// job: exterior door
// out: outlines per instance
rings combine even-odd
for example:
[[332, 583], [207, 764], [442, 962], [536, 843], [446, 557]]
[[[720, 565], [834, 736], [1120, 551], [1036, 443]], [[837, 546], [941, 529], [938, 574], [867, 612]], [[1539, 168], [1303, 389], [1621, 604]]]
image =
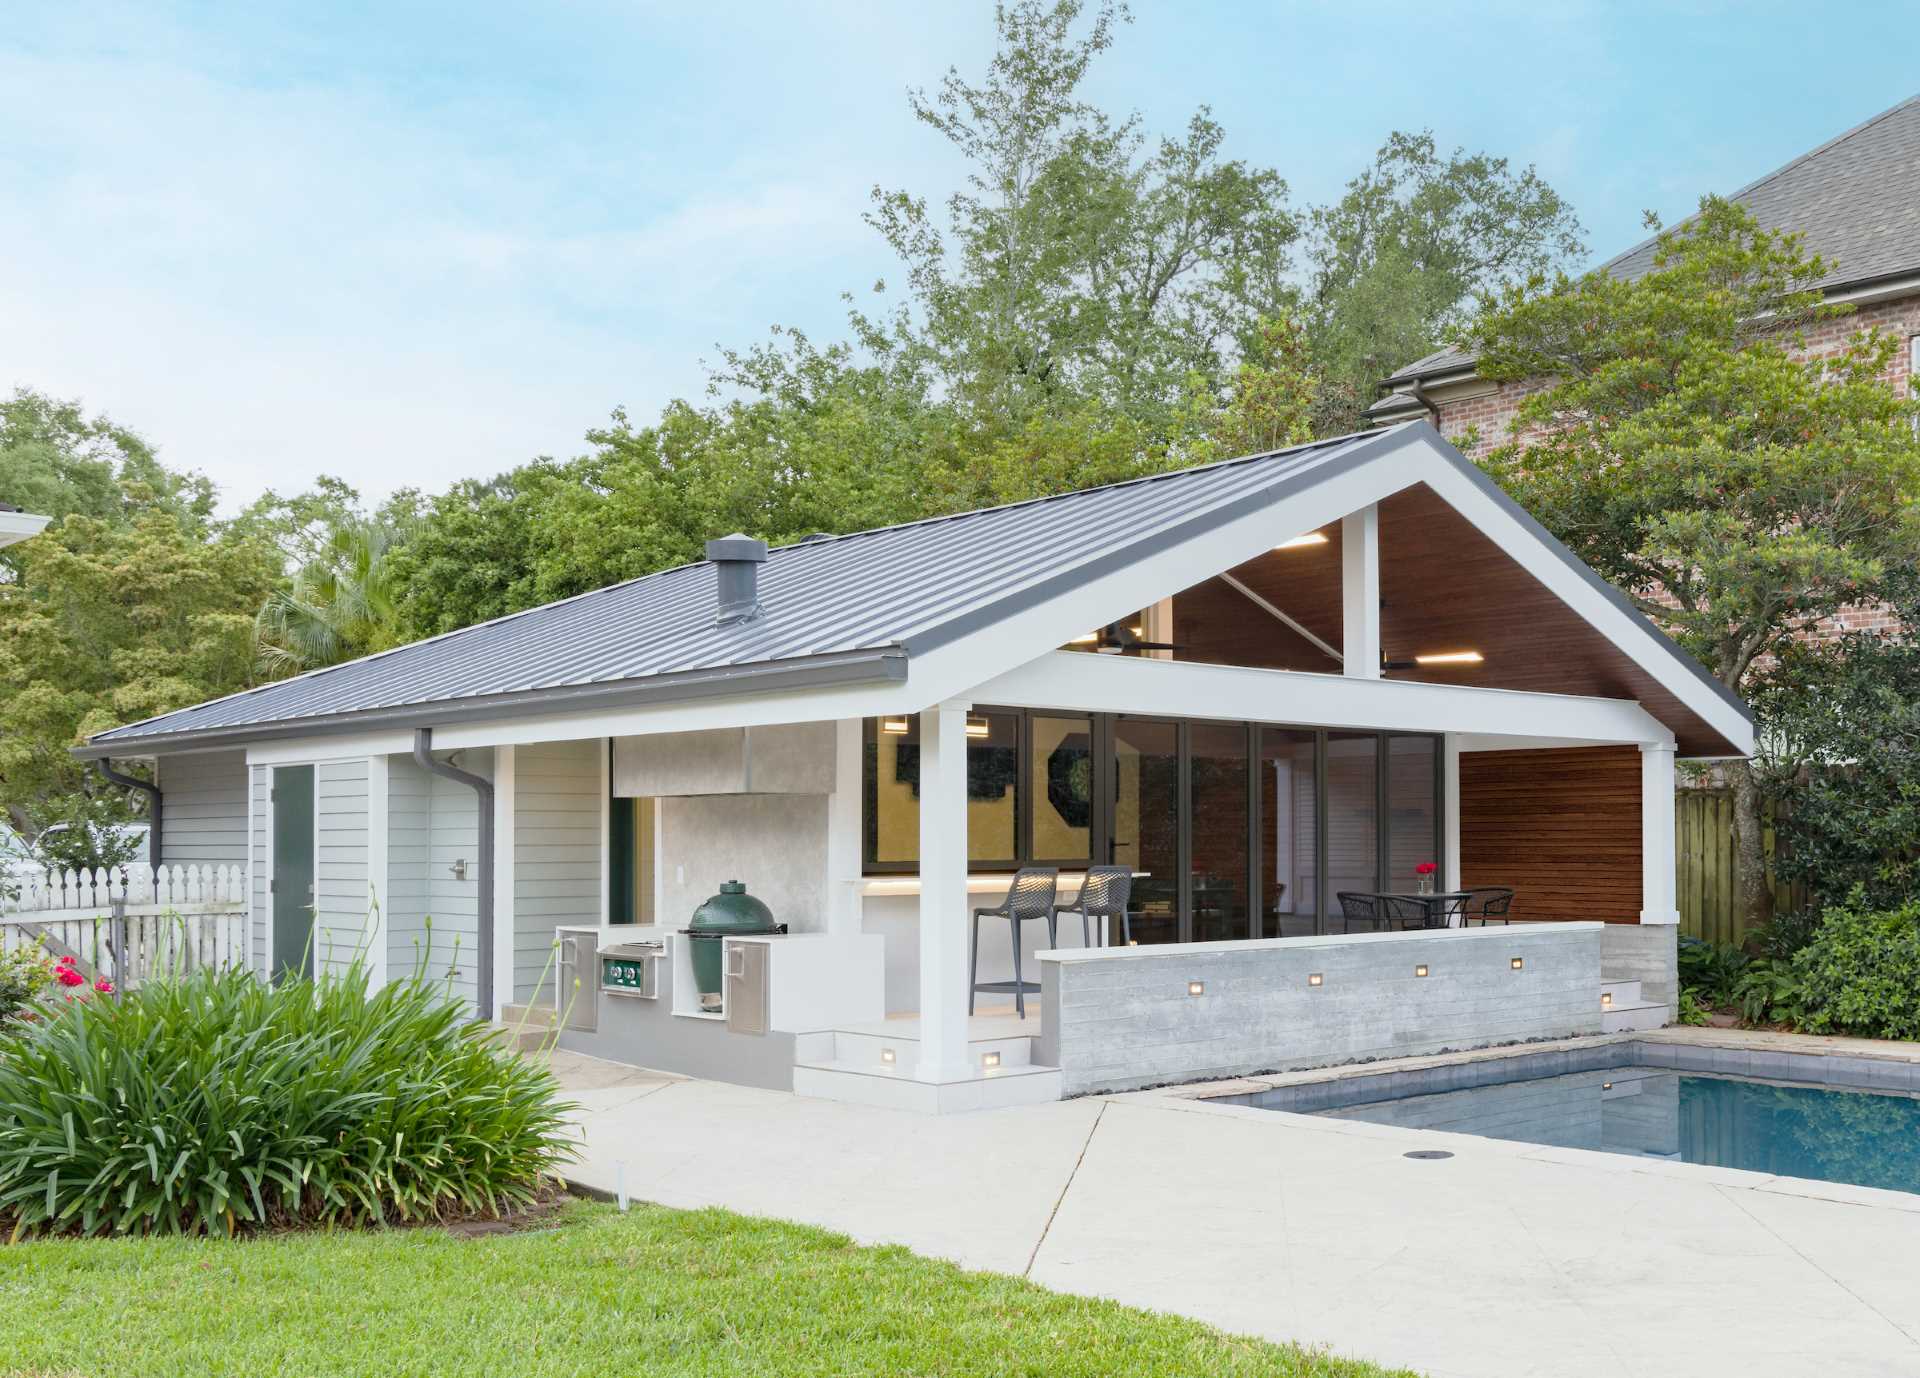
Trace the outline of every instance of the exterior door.
[[271, 889], [272, 917], [272, 969], [275, 977], [311, 975], [313, 967], [312, 938], [315, 896], [315, 774], [313, 766], [275, 767], [272, 788], [273, 843]]

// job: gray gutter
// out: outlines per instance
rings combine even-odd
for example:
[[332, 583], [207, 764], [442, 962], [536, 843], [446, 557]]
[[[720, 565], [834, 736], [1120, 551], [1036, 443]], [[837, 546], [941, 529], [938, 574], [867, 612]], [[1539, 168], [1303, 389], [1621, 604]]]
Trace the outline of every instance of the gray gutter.
[[162, 863], [162, 793], [159, 785], [123, 774], [115, 770], [105, 756], [95, 757], [95, 763], [101, 774], [112, 783], [147, 793], [149, 802], [148, 862], [156, 870]]
[[340, 714], [159, 733], [116, 735], [130, 729], [114, 729], [70, 750], [79, 759], [143, 755], [162, 750], [210, 748], [214, 746], [311, 736], [325, 736], [392, 728], [414, 728], [489, 719], [507, 714], [549, 714], [577, 710], [652, 706], [750, 693], [768, 693], [856, 684], [903, 684], [907, 674], [906, 656], [898, 646], [680, 673], [611, 683], [557, 687], [486, 696], [363, 709]]
[[494, 833], [494, 789], [490, 780], [435, 759], [432, 754], [432, 728], [422, 727], [414, 735], [413, 760], [428, 773], [471, 787], [478, 799], [478, 888], [476, 912], [476, 1017], [479, 1022], [491, 1022], [494, 1017], [493, 987], [495, 838]]

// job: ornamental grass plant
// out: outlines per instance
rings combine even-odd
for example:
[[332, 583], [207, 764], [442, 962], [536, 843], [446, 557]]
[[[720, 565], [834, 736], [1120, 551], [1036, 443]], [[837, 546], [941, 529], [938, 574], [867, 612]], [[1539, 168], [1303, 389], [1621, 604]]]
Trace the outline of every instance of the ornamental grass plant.
[[444, 985], [416, 977], [376, 989], [358, 962], [342, 971], [269, 985], [241, 970], [193, 972], [49, 1012], [27, 1035], [0, 1044], [0, 1225], [13, 1238], [36, 1234], [227, 1234], [298, 1225], [368, 1225], [502, 1214], [531, 1203], [572, 1152], [555, 1081], [544, 1066], [517, 1056], [469, 1018]]

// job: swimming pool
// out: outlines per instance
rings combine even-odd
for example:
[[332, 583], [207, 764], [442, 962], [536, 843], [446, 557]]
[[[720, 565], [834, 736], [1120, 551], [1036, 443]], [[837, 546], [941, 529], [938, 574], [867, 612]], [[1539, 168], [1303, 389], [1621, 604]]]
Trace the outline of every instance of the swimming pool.
[[[1712, 1062], [1718, 1050], [1635, 1043], [1548, 1054], [1532, 1054], [1302, 1084], [1231, 1098], [1242, 1104], [1367, 1122], [1741, 1169], [1763, 1173], [1920, 1193], [1920, 1069], [1903, 1064], [1839, 1068], [1826, 1064], [1868, 1061], [1796, 1055], [1769, 1063], [1763, 1075], [1705, 1067], [1655, 1065], [1654, 1060]], [[1862, 1081], [1878, 1076], [1882, 1086], [1832, 1085], [1841, 1070]]]

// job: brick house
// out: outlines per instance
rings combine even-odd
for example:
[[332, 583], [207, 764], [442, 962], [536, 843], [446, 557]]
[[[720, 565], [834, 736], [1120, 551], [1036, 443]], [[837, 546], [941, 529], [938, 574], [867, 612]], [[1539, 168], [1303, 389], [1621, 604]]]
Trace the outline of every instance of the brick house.
[[[1809, 337], [1810, 354], [1834, 352], [1855, 333], [1875, 326], [1907, 341], [1886, 375], [1894, 388], [1909, 389], [1920, 370], [1920, 96], [1915, 96], [1859, 125], [1732, 194], [1768, 228], [1802, 232], [1808, 248], [1835, 266], [1822, 287], [1830, 301], [1853, 304], [1853, 313], [1815, 326]], [[1503, 442], [1515, 410], [1534, 384], [1497, 384], [1478, 377], [1472, 354], [1443, 348], [1402, 368], [1385, 380], [1385, 392], [1367, 413], [1373, 424], [1384, 425], [1424, 416], [1432, 419], [1447, 438], [1476, 458]], [[1603, 265], [1603, 271], [1630, 279], [1652, 270], [1657, 238], [1650, 238]], [[1845, 614], [1847, 628], [1884, 625], [1888, 619], [1880, 610], [1860, 609]]]

